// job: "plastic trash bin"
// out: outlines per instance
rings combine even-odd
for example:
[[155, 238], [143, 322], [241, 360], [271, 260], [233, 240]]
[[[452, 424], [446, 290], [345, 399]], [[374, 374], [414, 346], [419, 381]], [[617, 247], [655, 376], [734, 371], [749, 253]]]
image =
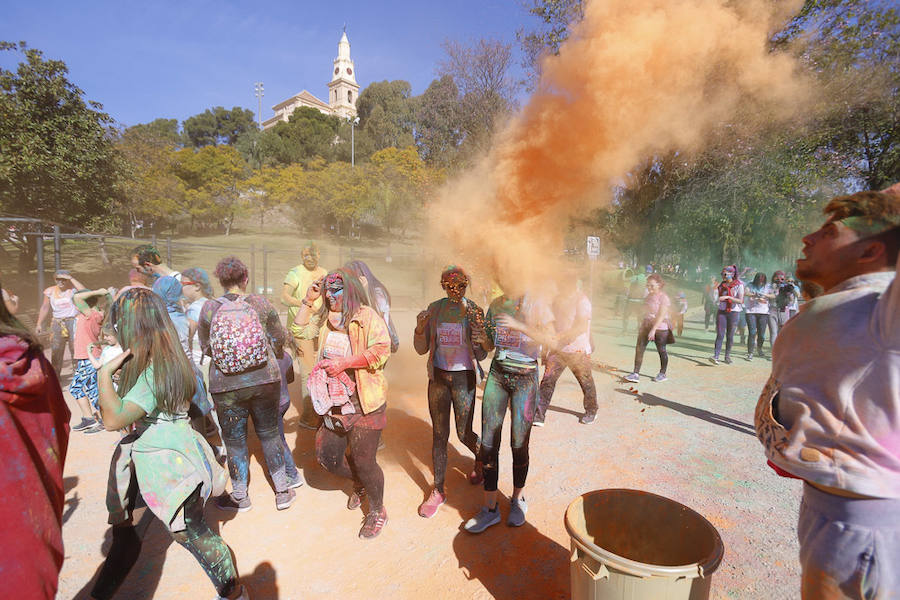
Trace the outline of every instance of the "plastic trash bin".
[[694, 510], [667, 498], [643, 491], [626, 489], [606, 489], [583, 494], [569, 505], [565, 514], [565, 526], [571, 538], [572, 549], [570, 571], [573, 600], [706, 600], [709, 596], [711, 576], [724, 557], [724, 546], [719, 534], [712, 524]]

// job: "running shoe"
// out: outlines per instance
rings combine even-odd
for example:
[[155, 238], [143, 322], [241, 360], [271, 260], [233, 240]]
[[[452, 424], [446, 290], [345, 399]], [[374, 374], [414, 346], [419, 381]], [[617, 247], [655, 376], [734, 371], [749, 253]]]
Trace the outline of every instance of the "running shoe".
[[746, 360], [748, 361], [752, 361], [753, 359], [753, 355], [752, 353], [748, 353], [746, 356]]
[[446, 499], [445, 495], [434, 489], [428, 498], [419, 506], [418, 511], [419, 516], [426, 518], [431, 518], [436, 514], [441, 505], [445, 503]]
[[639, 381], [639, 375], [637, 372], [633, 372], [622, 378], [626, 381], [636, 383], [640, 382]]
[[596, 411], [587, 411], [579, 418], [579, 423], [586, 425], [593, 423], [596, 419]]
[[539, 419], [538, 417], [535, 417], [532, 423], [533, 428], [534, 427], [544, 427], [545, 423], [543, 419]]
[[105, 430], [103, 424], [97, 421], [94, 425], [81, 431], [86, 434], [91, 434], [98, 433]]
[[722, 361], [726, 364], [732, 364], [732, 359], [729, 357], [725, 357], [724, 361]]
[[652, 381], [657, 382], [663, 382], [667, 380], [667, 377], [665, 373], [660, 372], [654, 377]]
[[526, 521], [525, 516], [527, 512], [528, 508], [527, 504], [524, 498], [513, 498], [511, 501], [510, 512], [507, 519], [507, 525], [513, 527], [518, 527], [524, 525]]
[[380, 510], [370, 511], [366, 516], [363, 524], [358, 534], [361, 539], [371, 539], [377, 537], [388, 520], [386, 509], [382, 506]]
[[305, 483], [305, 480], [301, 472], [298, 470], [295, 478], [289, 478], [288, 487], [290, 489], [294, 489], [302, 487]]
[[710, 357], [709, 360], [713, 365], [719, 365], [720, 363], [718, 357]]
[[275, 497], [276, 505], [276, 509], [280, 511], [289, 508], [294, 502], [296, 498], [296, 493], [294, 489], [288, 488], [287, 490], [280, 492], [276, 492]]
[[355, 488], [349, 497], [347, 503], [347, 508], [350, 510], [354, 510], [360, 507], [362, 502], [362, 498], [365, 497], [366, 493], [364, 488], [360, 487], [361, 488]]
[[484, 531], [488, 528], [499, 523], [501, 518], [499, 510], [499, 505], [495, 505], [494, 509], [490, 509], [486, 506], [483, 506], [479, 513], [465, 523], [464, 528], [468, 533], [480, 533]]
[[217, 508], [224, 511], [241, 513], [251, 510], [252, 506], [250, 499], [246, 497], [237, 501], [231, 493], [226, 493], [216, 498], [215, 504]]
[[475, 460], [473, 468], [468, 477], [469, 483], [473, 485], [478, 485], [482, 483], [484, 479], [483, 472], [483, 461]]
[[89, 428], [95, 425], [97, 421], [93, 418], [89, 419], [82, 417], [80, 422], [78, 424], [71, 427], [71, 431], [81, 431]]

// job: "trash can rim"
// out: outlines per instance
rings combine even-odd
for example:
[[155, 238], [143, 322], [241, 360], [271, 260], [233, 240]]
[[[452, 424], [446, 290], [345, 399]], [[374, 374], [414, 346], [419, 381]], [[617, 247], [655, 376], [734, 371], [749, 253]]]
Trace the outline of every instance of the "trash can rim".
[[[708, 577], [717, 569], [724, 557], [724, 544], [718, 531], [703, 515], [679, 502], [666, 497], [646, 491], [626, 488], [607, 488], [600, 490], [595, 490], [581, 494], [568, 505], [564, 518], [564, 525], [574, 544], [586, 552], [598, 555], [602, 560], [609, 561], [609, 565], [637, 576], [644, 577], [656, 576], [697, 578]], [[584, 539], [582, 535], [574, 530], [570, 518], [570, 513], [579, 502], [583, 503], [586, 497], [600, 493], [610, 492], [631, 492], [651, 496], [677, 504], [695, 515], [708, 526], [716, 537], [715, 551], [704, 561], [681, 565], [654, 565], [633, 560], [616, 554]]]

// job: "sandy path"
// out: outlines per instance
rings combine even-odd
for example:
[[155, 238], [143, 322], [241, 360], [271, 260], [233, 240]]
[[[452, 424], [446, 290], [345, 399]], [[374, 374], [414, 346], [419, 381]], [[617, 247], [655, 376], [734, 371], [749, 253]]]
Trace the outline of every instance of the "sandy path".
[[[388, 523], [377, 540], [363, 542], [356, 537], [363, 513], [344, 508], [349, 484], [324, 472], [314, 461], [311, 432], [298, 428], [294, 409], [287, 414], [286, 431], [308, 482], [289, 511], [276, 512], [273, 493], [258, 462], [263, 459], [257, 443], [251, 445], [256, 460], [251, 463], [251, 512], [235, 515], [207, 506], [207, 517], [234, 550], [240, 572], [256, 600], [330, 597], [343, 599], [458, 598], [544, 599], [569, 597], [569, 541], [563, 525], [564, 509], [575, 496], [594, 489], [616, 487], [638, 488], [670, 497], [699, 511], [717, 527], [726, 544], [725, 560], [713, 577], [712, 598], [793, 598], [798, 596], [795, 525], [800, 495], [799, 483], [775, 476], [767, 467], [751, 426], [756, 397], [768, 373], [768, 360], [713, 367], [706, 362], [713, 338], [694, 320], [671, 351], [670, 381], [657, 385], [644, 378], [635, 396], [617, 378], [630, 368], [634, 335], [621, 336], [617, 320], [597, 318], [594, 325], [600, 347], [594, 354], [601, 412], [596, 424], [581, 427], [576, 420], [581, 411], [580, 389], [569, 372], [561, 378], [545, 427], [532, 434], [530, 471], [526, 495], [529, 502], [528, 523], [518, 530], [499, 524], [478, 537], [460, 531], [460, 526], [480, 505], [481, 491], [464, 480], [473, 462], [464, 446], [451, 437], [447, 484], [448, 502], [431, 521], [420, 518], [415, 509], [431, 488], [431, 428], [426, 404], [424, 359], [413, 354], [410, 341], [415, 311], [395, 311], [404, 346], [388, 365], [390, 392], [386, 447], [378, 456], [385, 473]], [[85, 598], [110, 542], [103, 499], [109, 456], [119, 436], [108, 432], [89, 436], [73, 432], [66, 467], [65, 562], [61, 575], [59, 599]], [[148, 530], [141, 558], [121, 590], [119, 598], [208, 598], [216, 594], [194, 559], [171, 539], [157, 521]], [[500, 492], [512, 491], [508, 440], [501, 454]], [[658, 360], [651, 347], [644, 361], [644, 374], [654, 375]], [[509, 501], [503, 496], [500, 507], [505, 519]]]

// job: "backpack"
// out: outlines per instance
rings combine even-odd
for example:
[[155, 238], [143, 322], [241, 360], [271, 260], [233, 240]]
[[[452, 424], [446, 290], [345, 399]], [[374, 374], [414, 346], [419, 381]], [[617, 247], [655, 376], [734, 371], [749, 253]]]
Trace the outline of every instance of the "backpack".
[[241, 296], [232, 302], [223, 296], [216, 301], [221, 303], [210, 324], [210, 347], [212, 359], [217, 368], [226, 375], [241, 373], [266, 364], [268, 360], [268, 342], [257, 312]]

